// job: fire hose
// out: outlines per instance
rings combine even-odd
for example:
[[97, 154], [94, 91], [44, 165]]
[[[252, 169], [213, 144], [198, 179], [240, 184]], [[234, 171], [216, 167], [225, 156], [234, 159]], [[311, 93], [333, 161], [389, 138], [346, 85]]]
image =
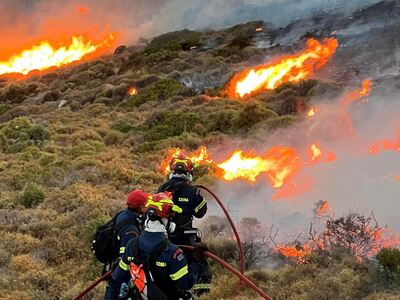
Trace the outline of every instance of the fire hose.
[[[203, 251], [202, 254], [205, 256], [210, 258], [235, 275], [250, 288], [259, 294], [263, 299], [272, 300], [272, 298], [268, 295], [261, 289], [257, 286], [248, 278], [242, 274], [237, 270], [229, 264], [214, 254], [207, 251]], [[77, 296], [72, 300], [81, 300], [87, 294], [96, 287], [99, 283], [108, 279], [111, 275], [112, 271], [109, 271], [103, 275], [94, 282]], [[180, 245], [178, 246], [183, 249], [194, 250], [194, 246]]]
[[[263, 299], [272, 300], [272, 298], [256, 285], [248, 278], [244, 275], [242, 274], [232, 266], [214, 254], [210, 252], [206, 251], [204, 251], [201, 253], [205, 256], [210, 258], [219, 264], [223, 267], [231, 272], [235, 275], [250, 288], [252, 289], [260, 295]], [[195, 248], [196, 247], [184, 245], [179, 245], [179, 247], [183, 249], [194, 250]]]
[[230, 216], [227, 210], [217, 195], [207, 187], [201, 185], [197, 185], [197, 187], [202, 189], [205, 190], [212, 195], [219, 205], [223, 211], [231, 226], [235, 236], [238, 245], [240, 262], [240, 273], [244, 274], [245, 270], [245, 257], [242, 245], [240, 238], [233, 221]]
[[103, 281], [107, 280], [111, 275], [112, 274], [112, 270], [111, 270], [107, 272], [100, 277], [89, 286], [76, 297], [72, 300], [80, 300], [88, 293], [96, 287], [97, 285]]

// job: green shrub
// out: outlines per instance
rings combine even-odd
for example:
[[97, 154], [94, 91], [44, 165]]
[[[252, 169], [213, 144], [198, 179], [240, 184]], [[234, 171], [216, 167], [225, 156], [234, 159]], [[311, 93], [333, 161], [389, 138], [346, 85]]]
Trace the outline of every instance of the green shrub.
[[27, 208], [30, 208], [35, 207], [43, 201], [45, 197], [45, 193], [43, 188], [38, 185], [34, 183], [28, 183], [25, 187], [21, 195], [20, 196], [20, 203]]
[[104, 138], [104, 143], [107, 145], [115, 145], [119, 143], [123, 140], [124, 136], [124, 134], [119, 131], [114, 130], [110, 130], [106, 135]]
[[111, 129], [118, 131], [122, 133], [126, 133], [133, 129], [135, 127], [130, 124], [124, 121], [120, 120], [112, 124]]
[[162, 79], [140, 90], [137, 94], [132, 96], [126, 101], [121, 103], [121, 106], [130, 108], [133, 107], [137, 107], [144, 103], [151, 101], [162, 101], [167, 99], [173, 96], [178, 94], [182, 87], [180, 83], [172, 79]]
[[88, 141], [83, 141], [81, 142], [71, 150], [71, 154], [73, 158], [76, 158], [83, 155], [88, 155], [95, 154], [100, 152], [105, 148], [105, 144], [99, 141], [87, 140]]
[[39, 141], [49, 140], [51, 135], [50, 131], [45, 128], [44, 126], [40, 124], [41, 125], [34, 125], [33, 127], [29, 128], [27, 132], [28, 134], [28, 138], [32, 140]]
[[377, 257], [378, 262], [383, 266], [386, 271], [392, 273], [397, 273], [400, 277], [400, 251], [399, 249], [391, 248], [387, 248], [383, 249], [378, 253], [376, 259]]
[[200, 115], [193, 112], [171, 111], [160, 113], [153, 116], [147, 123], [148, 128], [147, 135], [148, 139], [153, 140], [159, 140], [164, 139], [171, 136], [178, 136], [185, 132], [194, 132], [195, 126], [199, 123], [201, 123], [202, 119]]
[[8, 111], [11, 107], [11, 105], [4, 104], [0, 104], [0, 115], [1, 115]]

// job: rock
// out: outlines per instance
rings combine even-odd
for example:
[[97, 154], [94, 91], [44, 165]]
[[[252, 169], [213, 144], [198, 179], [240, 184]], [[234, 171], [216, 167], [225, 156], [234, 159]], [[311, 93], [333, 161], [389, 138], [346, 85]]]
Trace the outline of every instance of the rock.
[[122, 54], [125, 52], [126, 52], [127, 48], [125, 45], [121, 45], [119, 46], [115, 49], [113, 56], [114, 54], [114, 56]]

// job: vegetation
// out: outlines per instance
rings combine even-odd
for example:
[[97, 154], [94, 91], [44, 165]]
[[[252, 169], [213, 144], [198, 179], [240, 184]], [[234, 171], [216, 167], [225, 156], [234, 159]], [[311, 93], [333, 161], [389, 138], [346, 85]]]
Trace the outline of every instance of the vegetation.
[[[244, 100], [227, 99], [221, 89], [240, 63], [247, 64], [254, 63], [262, 50], [255, 48], [252, 39], [261, 22], [253, 22], [225, 30], [209, 32], [178, 31], [155, 38], [140, 52], [131, 51], [126, 57], [115, 55], [29, 77], [23, 80], [4, 79], [0, 88], [0, 265], [0, 299], [72, 299], [101, 273], [102, 265], [94, 260], [90, 248], [90, 241], [97, 225], [110, 218], [125, 205], [126, 194], [135, 187], [152, 192], [166, 178], [156, 169], [170, 147], [179, 147], [193, 150], [202, 145], [219, 145], [236, 138], [250, 138], [261, 128], [267, 134], [301, 119], [310, 97], [337, 90], [337, 84], [312, 81], [284, 85], [275, 90], [254, 95]], [[283, 268], [265, 271], [262, 262], [268, 251], [257, 257], [264, 244], [250, 238], [245, 240], [249, 263], [248, 267], [256, 268], [247, 274], [276, 299], [300, 298], [305, 299], [355, 299], [384, 291], [389, 294], [398, 289], [398, 252], [389, 249], [377, 256], [382, 267], [375, 262], [360, 264], [348, 253], [332, 256], [325, 253], [315, 253], [306, 264], [300, 265], [281, 260]], [[245, 287], [236, 288], [237, 280], [213, 264], [214, 275], [213, 291], [206, 299], [247, 299], [251, 296]], [[221, 221], [204, 231], [204, 236], [212, 238], [210, 249], [234, 264], [237, 259], [233, 241], [219, 239], [220, 232], [229, 231]], [[208, 168], [196, 170], [197, 182], [212, 185], [214, 180]], [[381, 275], [390, 278], [391, 285], [375, 285], [370, 283]], [[101, 299], [104, 290], [99, 288], [90, 295], [90, 299]], [[259, 226], [251, 220], [246, 220], [242, 226]], [[137, 88], [137, 94], [129, 95], [129, 87]]]

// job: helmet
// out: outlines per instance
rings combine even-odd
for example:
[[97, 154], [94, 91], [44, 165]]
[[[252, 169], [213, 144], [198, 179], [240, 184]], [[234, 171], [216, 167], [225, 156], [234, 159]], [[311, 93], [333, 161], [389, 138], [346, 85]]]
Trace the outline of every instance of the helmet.
[[168, 218], [175, 213], [181, 213], [182, 209], [178, 206], [174, 204], [174, 203], [170, 197], [164, 193], [159, 193], [148, 196], [145, 206], [146, 211], [150, 217], [157, 219], [158, 218], [164, 219], [162, 218]]
[[183, 152], [179, 152], [179, 153], [173, 155], [172, 159], [170, 163], [170, 170], [174, 172], [175, 173], [188, 173], [193, 171], [193, 164], [190, 158], [184, 153]]
[[127, 206], [133, 210], [136, 211], [142, 211], [142, 209], [145, 205], [149, 194], [139, 189], [135, 189], [128, 195], [127, 202]]

